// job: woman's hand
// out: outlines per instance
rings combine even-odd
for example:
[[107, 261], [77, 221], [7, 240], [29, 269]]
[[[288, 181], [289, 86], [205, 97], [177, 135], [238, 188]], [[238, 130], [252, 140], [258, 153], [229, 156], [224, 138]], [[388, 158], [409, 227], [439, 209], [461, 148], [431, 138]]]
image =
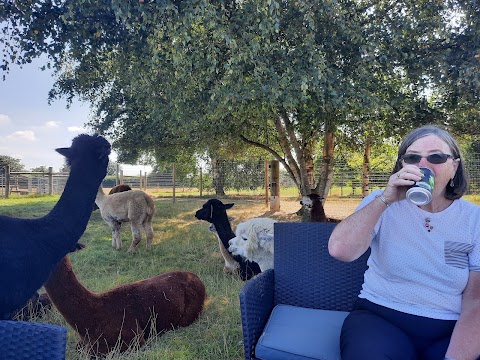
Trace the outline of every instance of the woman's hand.
[[421, 180], [422, 174], [418, 166], [412, 165], [406, 165], [397, 172], [391, 175], [382, 195], [389, 204], [406, 198], [406, 190], [416, 182]]

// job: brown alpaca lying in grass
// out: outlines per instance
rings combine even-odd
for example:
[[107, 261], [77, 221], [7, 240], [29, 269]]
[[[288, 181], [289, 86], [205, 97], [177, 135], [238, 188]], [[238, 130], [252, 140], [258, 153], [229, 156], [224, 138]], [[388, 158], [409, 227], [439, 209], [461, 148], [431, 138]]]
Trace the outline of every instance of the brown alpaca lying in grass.
[[145, 345], [146, 338], [175, 328], [188, 326], [198, 318], [203, 309], [206, 293], [204, 285], [197, 275], [191, 272], [183, 271], [175, 271], [162, 274], [146, 279], [122, 285], [102, 293], [92, 293], [79, 282], [74, 273], [68, 255], [60, 263], [44, 286], [52, 302], [65, 319], [69, 325], [79, 333], [81, 340], [78, 345], [93, 354], [105, 354], [113, 350], [124, 351], [132, 347]]

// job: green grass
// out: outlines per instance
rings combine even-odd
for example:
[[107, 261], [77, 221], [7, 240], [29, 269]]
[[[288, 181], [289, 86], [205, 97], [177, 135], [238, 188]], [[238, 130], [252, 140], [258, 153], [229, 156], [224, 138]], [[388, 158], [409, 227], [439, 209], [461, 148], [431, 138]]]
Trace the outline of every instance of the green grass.
[[[155, 237], [152, 251], [146, 251], [144, 238], [134, 254], [125, 253], [131, 241], [131, 233], [127, 223], [122, 229], [123, 249], [118, 251], [112, 249], [110, 229], [100, 216], [99, 210], [93, 213], [86, 230], [80, 241], [86, 248], [70, 255], [74, 270], [79, 280], [91, 291], [102, 292], [124, 283], [142, 279], [172, 270], [189, 270], [197, 273], [206, 286], [208, 296], [202, 316], [191, 326], [168, 332], [151, 340], [147, 346], [121, 355], [112, 353], [106, 358], [117, 359], [196, 359], [243, 359], [241, 323], [238, 295], [244, 283], [233, 275], [223, 274], [223, 259], [219, 252], [217, 239], [209, 230], [206, 222], [197, 220], [194, 216], [195, 211], [201, 207], [206, 199], [179, 199], [174, 203], [169, 199], [156, 199], [157, 212], [154, 223]], [[18, 217], [38, 217], [48, 213], [58, 200], [58, 196], [44, 196], [0, 199], [1, 214]], [[236, 218], [234, 224], [247, 218], [266, 215], [265, 201], [249, 200], [224, 200], [237, 204], [228, 213]], [[33, 320], [68, 326], [67, 359], [89, 359], [89, 355], [76, 351], [76, 344], [78, 337], [75, 331], [67, 325], [62, 316], [54, 309], [43, 317]]]
[[[200, 318], [191, 326], [171, 331], [150, 340], [147, 346], [123, 354], [111, 353], [106, 359], [178, 360], [243, 359], [242, 331], [238, 295], [244, 284], [241, 280], [231, 275], [223, 273], [223, 259], [220, 254], [216, 237], [208, 231], [207, 222], [196, 220], [193, 213], [204, 203], [206, 199], [190, 198], [179, 198], [174, 202], [170, 199], [156, 199], [157, 212], [154, 222], [155, 237], [152, 251], [146, 251], [144, 238], [133, 255], [125, 253], [131, 241], [131, 233], [127, 224], [122, 229], [123, 249], [118, 251], [112, 249], [110, 229], [100, 216], [99, 210], [93, 213], [86, 230], [80, 241], [86, 248], [70, 255], [74, 270], [79, 280], [91, 291], [102, 292], [124, 283], [142, 279], [168, 271], [179, 270], [189, 270], [197, 273], [206, 286], [208, 297], [205, 304], [205, 309]], [[282, 221], [299, 221], [298, 217], [293, 214], [299, 207], [298, 199], [282, 199], [282, 211], [273, 214], [266, 208], [264, 199], [231, 199], [221, 199], [225, 202], [234, 202], [235, 206], [229, 210], [229, 215], [235, 217], [234, 226], [239, 222], [255, 216], [269, 216]], [[39, 217], [48, 213], [58, 200], [59, 196], [27, 197], [14, 196], [8, 199], [0, 199], [0, 214], [18, 217]], [[67, 349], [67, 360], [86, 360], [91, 358], [87, 354], [77, 351], [76, 344], [78, 337], [74, 329], [70, 328], [59, 313], [54, 309], [35, 321], [52, 323], [66, 326], [68, 330]], [[356, 199], [333, 198], [326, 203], [327, 215], [342, 218], [351, 213], [360, 200]], [[465, 196], [468, 201], [480, 203], [479, 195]]]

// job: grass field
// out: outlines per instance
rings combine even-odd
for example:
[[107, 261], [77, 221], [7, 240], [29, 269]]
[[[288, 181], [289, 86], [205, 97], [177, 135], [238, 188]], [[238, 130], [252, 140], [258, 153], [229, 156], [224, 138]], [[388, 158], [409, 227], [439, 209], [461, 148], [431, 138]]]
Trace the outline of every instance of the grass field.
[[[111, 234], [110, 229], [101, 218], [98, 210], [93, 213], [86, 230], [80, 241], [86, 248], [70, 255], [74, 270], [79, 280], [89, 289], [94, 292], [102, 292], [124, 283], [142, 279], [172, 270], [189, 270], [197, 273], [205, 284], [208, 295], [204, 311], [200, 318], [191, 326], [168, 332], [151, 340], [147, 346], [121, 355], [112, 353], [106, 359], [173, 359], [177, 360], [244, 359], [238, 295], [243, 285], [242, 281], [232, 275], [223, 274], [223, 259], [219, 252], [217, 239], [208, 229], [207, 223], [196, 219], [193, 214], [207, 200], [195, 198], [179, 198], [174, 202], [170, 199], [155, 198], [157, 209], [154, 224], [155, 236], [153, 250], [146, 251], [144, 238], [134, 254], [125, 253], [131, 241], [131, 233], [128, 225], [122, 228], [123, 249], [117, 252], [111, 248]], [[236, 219], [232, 223], [234, 229], [237, 223], [252, 217], [268, 216], [283, 221], [299, 221], [299, 217], [293, 213], [299, 209], [298, 199], [281, 199], [281, 212], [271, 213], [263, 200], [220, 199], [225, 202], [234, 202], [235, 206], [228, 213]], [[58, 200], [58, 196], [30, 197], [13, 196], [9, 199], [0, 199], [0, 214], [18, 217], [39, 217], [48, 213]], [[78, 339], [75, 331], [66, 324], [62, 316], [54, 309], [35, 321], [52, 323], [68, 326], [67, 360], [89, 359], [89, 355], [76, 350], [76, 343]], [[325, 206], [328, 217], [343, 218], [351, 213], [360, 199], [329, 199]], [[468, 199], [477, 203], [480, 199], [476, 195]]]
[[[207, 200], [195, 198], [179, 198], [174, 202], [170, 199], [155, 198], [157, 209], [154, 223], [155, 237], [152, 251], [146, 251], [144, 238], [134, 254], [125, 253], [131, 241], [131, 233], [128, 225], [122, 228], [123, 249], [117, 252], [111, 248], [111, 234], [110, 229], [101, 218], [98, 210], [93, 213], [86, 230], [80, 241], [86, 248], [70, 255], [74, 270], [79, 280], [92, 292], [102, 292], [124, 283], [142, 279], [172, 270], [189, 270], [197, 273], [205, 284], [208, 295], [203, 314], [193, 325], [163, 334], [150, 341], [148, 346], [121, 355], [113, 353], [106, 358], [117, 359], [243, 359], [243, 351], [241, 325], [238, 295], [243, 285], [242, 281], [232, 275], [223, 274], [223, 259], [219, 252], [217, 239], [208, 229], [207, 223], [196, 219], [193, 214]], [[280, 212], [271, 213], [263, 200], [220, 199], [226, 202], [234, 202], [235, 206], [228, 213], [236, 219], [232, 222], [234, 229], [237, 223], [252, 217], [269, 216], [282, 221], [299, 221], [299, 217], [293, 213], [299, 209], [298, 199], [282, 199]], [[8, 199], [0, 199], [0, 214], [9, 216], [30, 218], [42, 216], [49, 212], [58, 200], [58, 196], [28, 197], [13, 196]], [[67, 360], [90, 358], [87, 354], [77, 351], [76, 344], [78, 337], [75, 331], [66, 324], [62, 316], [54, 309], [35, 321], [64, 325], [68, 327]], [[326, 205], [328, 216], [335, 215], [330, 213]]]

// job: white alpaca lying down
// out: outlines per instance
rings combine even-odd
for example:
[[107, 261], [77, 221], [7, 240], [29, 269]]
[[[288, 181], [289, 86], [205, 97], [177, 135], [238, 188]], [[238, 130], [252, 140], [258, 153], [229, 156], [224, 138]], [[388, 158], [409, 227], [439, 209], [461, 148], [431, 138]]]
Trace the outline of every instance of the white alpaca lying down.
[[262, 272], [273, 267], [274, 244], [273, 240], [274, 236], [274, 223], [278, 221], [268, 218], [253, 218], [238, 224], [235, 237], [229, 240], [229, 251], [234, 255], [239, 255], [258, 264]]

